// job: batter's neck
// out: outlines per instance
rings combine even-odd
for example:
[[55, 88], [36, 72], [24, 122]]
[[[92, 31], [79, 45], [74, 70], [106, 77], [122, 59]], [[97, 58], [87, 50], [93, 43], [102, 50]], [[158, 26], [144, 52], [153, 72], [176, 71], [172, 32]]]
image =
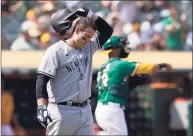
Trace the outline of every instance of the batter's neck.
[[65, 41], [67, 42], [66, 43], [75, 49], [79, 49], [78, 48], [76, 45], [76, 44], [73, 39], [69, 39]]

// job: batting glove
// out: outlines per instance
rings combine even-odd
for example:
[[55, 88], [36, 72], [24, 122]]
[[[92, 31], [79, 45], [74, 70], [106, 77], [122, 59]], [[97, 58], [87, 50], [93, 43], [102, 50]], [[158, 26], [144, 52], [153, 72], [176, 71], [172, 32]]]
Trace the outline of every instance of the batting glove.
[[77, 9], [76, 14], [83, 17], [87, 17], [90, 18], [92, 16], [93, 12], [87, 8], [86, 7], [82, 7], [82, 8]]
[[37, 111], [37, 118], [41, 125], [45, 127], [47, 127], [48, 123], [53, 121], [51, 119], [48, 115], [48, 112], [46, 106], [47, 105], [40, 105], [42, 106], [38, 106]]

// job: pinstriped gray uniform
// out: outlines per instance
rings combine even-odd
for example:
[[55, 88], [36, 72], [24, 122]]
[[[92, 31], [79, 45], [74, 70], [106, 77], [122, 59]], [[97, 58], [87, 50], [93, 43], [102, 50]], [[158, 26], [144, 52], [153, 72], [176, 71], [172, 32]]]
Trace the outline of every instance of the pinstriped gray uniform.
[[95, 35], [83, 48], [79, 49], [75, 49], [70, 46], [65, 42], [61, 40], [51, 46], [46, 50], [39, 67], [38, 72], [39, 73], [49, 76], [52, 79], [48, 82], [47, 87], [47, 89], [49, 98], [49, 102], [54, 103], [62, 102], [70, 100], [77, 102], [81, 102], [86, 100], [87, 99], [91, 96], [91, 92], [92, 70], [92, 62], [93, 54], [97, 49], [101, 49], [100, 48], [98, 40], [98, 37]]

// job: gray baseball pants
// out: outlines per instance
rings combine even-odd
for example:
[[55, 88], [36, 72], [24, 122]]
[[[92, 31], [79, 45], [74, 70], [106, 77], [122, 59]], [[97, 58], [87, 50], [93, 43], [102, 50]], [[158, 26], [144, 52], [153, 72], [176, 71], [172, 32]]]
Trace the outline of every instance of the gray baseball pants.
[[46, 130], [46, 135], [94, 135], [93, 120], [91, 108], [90, 104], [88, 104], [84, 107], [66, 106], [62, 105], [48, 104], [48, 113], [52, 120], [53, 121], [49, 123]]

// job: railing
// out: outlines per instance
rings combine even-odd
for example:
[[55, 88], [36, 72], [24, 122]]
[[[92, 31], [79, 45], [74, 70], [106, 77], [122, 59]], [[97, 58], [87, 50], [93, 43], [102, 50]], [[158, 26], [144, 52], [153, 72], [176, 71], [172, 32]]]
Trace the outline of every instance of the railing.
[[[144, 51], [132, 51], [127, 59], [127, 60], [131, 61], [135, 61], [143, 63], [152, 63], [157, 64], [155, 63], [160, 63], [164, 62], [172, 64], [174, 68], [179, 69], [192, 69], [192, 52], [172, 52], [168, 51], [164, 52], [150, 51], [152, 52]], [[8, 68], [28, 68], [37, 69], [39, 65], [44, 52], [42, 51], [2, 51], [2, 67], [3, 69]], [[99, 51], [95, 53], [93, 57], [93, 68], [98, 68], [104, 63], [108, 60], [108, 53], [104, 51]]]

